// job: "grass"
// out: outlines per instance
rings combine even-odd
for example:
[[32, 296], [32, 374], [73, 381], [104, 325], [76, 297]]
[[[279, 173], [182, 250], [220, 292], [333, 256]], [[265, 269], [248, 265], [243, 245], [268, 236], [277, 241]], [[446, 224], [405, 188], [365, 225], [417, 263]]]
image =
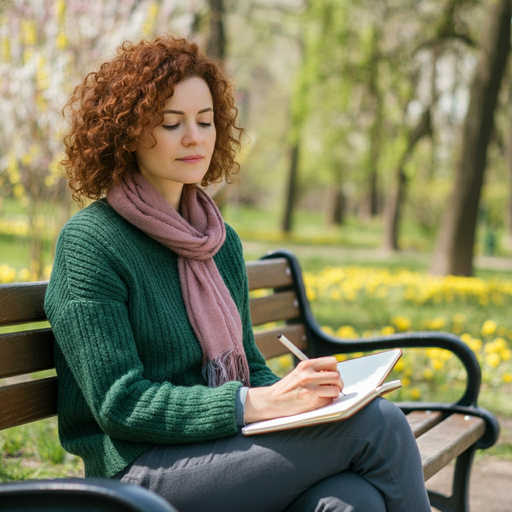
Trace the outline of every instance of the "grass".
[[[223, 210], [223, 215], [227, 223], [231, 225], [240, 235], [245, 240], [285, 243], [293, 245], [298, 243], [342, 246], [346, 248], [375, 249], [380, 247], [382, 243], [382, 223], [380, 219], [363, 222], [355, 217], [348, 217], [342, 226], [326, 225], [324, 215], [319, 212], [304, 210], [297, 211], [294, 221], [295, 228], [290, 235], [282, 234], [280, 227], [280, 213], [276, 210], [264, 210], [248, 207], [238, 207], [228, 204]], [[422, 232], [415, 224], [405, 221], [404, 226], [404, 235], [401, 239], [402, 248], [426, 251], [431, 250], [433, 242], [432, 236]]]
[[40, 478], [83, 477], [83, 462], [77, 457], [66, 453], [59, 442], [57, 430], [57, 418], [48, 419], [13, 428], [0, 432], [0, 481], [22, 480]]
[[[303, 270], [314, 273], [328, 266], [344, 266], [383, 267], [393, 270], [400, 268], [422, 271], [428, 270], [433, 238], [411, 223], [404, 222], [401, 243], [407, 250], [394, 254], [385, 254], [377, 250], [382, 243], [382, 224], [378, 220], [366, 223], [351, 217], [343, 227], [325, 227], [322, 214], [307, 211], [297, 212], [296, 225], [301, 227], [290, 236], [283, 236], [279, 230], [279, 212], [229, 206], [223, 210], [226, 221], [238, 231], [243, 241], [246, 260], [259, 258], [266, 250], [287, 247], [298, 255]], [[83, 475], [83, 464], [79, 458], [65, 453], [58, 440], [56, 418], [41, 421], [0, 432], [0, 481], [40, 478], [50, 478]], [[334, 328], [347, 324], [362, 330], [387, 324], [391, 315], [402, 314], [420, 323], [422, 318], [431, 318], [442, 315], [450, 318], [458, 308], [428, 306], [416, 307], [400, 305], [400, 312], [391, 304], [384, 303], [378, 308], [362, 303], [341, 305], [331, 302], [313, 304], [313, 309], [321, 324]], [[504, 387], [499, 391], [484, 384], [479, 404], [506, 421], [512, 418], [512, 387]], [[28, 266], [28, 252], [26, 239], [0, 233], [0, 265], [6, 263], [18, 269]], [[496, 446], [484, 452], [512, 462], [512, 440], [506, 435]], [[477, 268], [475, 274], [480, 277], [512, 280], [512, 271]], [[476, 326], [488, 318], [490, 313], [469, 305], [464, 313]], [[23, 215], [23, 210], [14, 202], [5, 200], [3, 212], [12, 215]], [[506, 326], [509, 322], [507, 312], [494, 309], [493, 319]], [[444, 392], [443, 400], [455, 399], [460, 391], [455, 388], [450, 391], [451, 396]], [[277, 372], [280, 365], [276, 360], [269, 363]], [[39, 324], [30, 326], [19, 326], [18, 330], [44, 326]], [[0, 328], [0, 334], [7, 331]]]

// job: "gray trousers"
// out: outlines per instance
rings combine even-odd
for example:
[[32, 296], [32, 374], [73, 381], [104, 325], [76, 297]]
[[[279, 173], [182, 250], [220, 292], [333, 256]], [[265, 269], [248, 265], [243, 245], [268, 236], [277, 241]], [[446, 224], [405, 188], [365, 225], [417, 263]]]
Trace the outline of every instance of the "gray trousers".
[[410, 428], [402, 412], [392, 402], [379, 398], [347, 420], [321, 425], [247, 437], [241, 434], [212, 441], [183, 445], [157, 445], [147, 451], [115, 478], [149, 488], [166, 499], [181, 512], [386, 512], [430, 512], [418, 449]]

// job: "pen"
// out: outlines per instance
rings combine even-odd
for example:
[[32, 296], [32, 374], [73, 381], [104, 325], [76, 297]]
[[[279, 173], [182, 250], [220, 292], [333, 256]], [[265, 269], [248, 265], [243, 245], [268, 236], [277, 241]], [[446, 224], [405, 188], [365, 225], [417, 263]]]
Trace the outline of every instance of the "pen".
[[[309, 359], [305, 354], [288, 339], [282, 334], [278, 334], [278, 338], [280, 342], [284, 345], [298, 358], [303, 361]], [[345, 395], [341, 390], [340, 392], [344, 397]]]
[[305, 354], [288, 339], [282, 334], [278, 334], [278, 338], [280, 342], [284, 345], [297, 357], [302, 361], [310, 359], [305, 355]]

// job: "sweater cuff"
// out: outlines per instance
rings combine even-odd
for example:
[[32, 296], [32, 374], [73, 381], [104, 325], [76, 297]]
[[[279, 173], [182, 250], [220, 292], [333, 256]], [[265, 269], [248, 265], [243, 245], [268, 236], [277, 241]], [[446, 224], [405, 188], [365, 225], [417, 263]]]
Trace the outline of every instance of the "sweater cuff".
[[235, 403], [235, 415], [237, 427], [241, 428], [241, 427], [245, 426], [244, 416], [245, 410], [245, 405], [247, 393], [249, 388], [247, 387], [239, 387], [236, 394]]

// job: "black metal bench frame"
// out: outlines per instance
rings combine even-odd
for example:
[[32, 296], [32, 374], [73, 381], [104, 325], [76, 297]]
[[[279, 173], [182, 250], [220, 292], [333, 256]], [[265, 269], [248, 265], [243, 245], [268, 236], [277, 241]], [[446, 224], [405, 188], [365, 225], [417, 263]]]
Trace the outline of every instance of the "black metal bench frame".
[[[335, 354], [401, 348], [418, 348], [435, 347], [449, 350], [460, 359], [467, 373], [466, 388], [461, 398], [455, 403], [435, 403], [411, 402], [398, 404], [406, 414], [419, 446], [426, 480], [455, 458], [456, 462], [451, 495], [445, 496], [435, 492], [428, 492], [431, 504], [443, 512], [469, 512], [469, 479], [472, 462], [476, 449], [488, 448], [496, 442], [499, 434], [499, 425], [494, 416], [477, 405], [481, 382], [480, 368], [474, 353], [457, 337], [448, 333], [428, 332], [398, 334], [367, 339], [341, 339], [323, 332], [312, 314], [305, 290], [299, 263], [291, 252], [283, 250], [269, 253], [261, 259], [247, 264], [250, 290], [263, 289], [272, 292], [263, 297], [251, 298], [251, 314], [254, 326], [264, 326], [276, 321], [281, 322], [281, 326], [255, 330], [256, 341], [265, 358], [271, 358], [287, 352], [275, 337], [278, 332], [283, 332], [311, 357]], [[0, 386], [0, 430], [56, 415], [57, 377], [47, 378]], [[29, 331], [0, 334], [0, 379], [53, 368], [53, 334], [50, 327]], [[0, 285], [0, 325], [11, 326], [19, 324], [46, 320], [43, 305], [47, 282]], [[0, 512], [2, 499], [17, 486], [20, 490], [35, 485], [28, 482], [0, 485]], [[60, 493], [51, 482], [38, 481], [39, 491], [47, 484], [48, 500], [54, 499], [56, 510]], [[101, 489], [101, 482], [93, 482], [88, 495], [105, 494]], [[151, 508], [133, 508], [125, 510], [173, 510], [153, 504]], [[106, 480], [109, 494], [122, 484]], [[71, 492], [77, 481], [70, 481], [66, 493], [62, 489], [62, 495]], [[68, 484], [61, 480], [60, 484], [64, 489]], [[428, 454], [438, 444], [440, 449]], [[126, 486], [119, 489], [123, 493]]]

